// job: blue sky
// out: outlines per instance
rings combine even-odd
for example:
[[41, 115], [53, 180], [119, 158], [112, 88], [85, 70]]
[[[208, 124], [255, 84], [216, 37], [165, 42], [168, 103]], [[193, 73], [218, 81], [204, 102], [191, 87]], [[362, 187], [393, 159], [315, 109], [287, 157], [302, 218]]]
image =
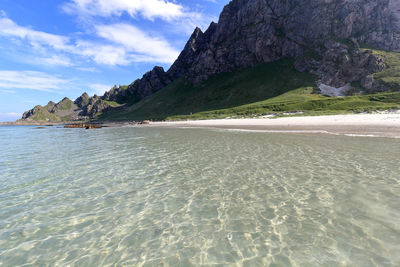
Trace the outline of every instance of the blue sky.
[[230, 0], [58, 0], [0, 0], [0, 121], [8, 121], [20, 118], [23, 112], [38, 104], [44, 105], [51, 100], [57, 102], [66, 96], [74, 100], [83, 92], [101, 95], [115, 84], [120, 85], [129, 84], [156, 65], [162, 66], [167, 70], [184, 46], [188, 38], [196, 26], [205, 30], [212, 21], [217, 21], [219, 13]]

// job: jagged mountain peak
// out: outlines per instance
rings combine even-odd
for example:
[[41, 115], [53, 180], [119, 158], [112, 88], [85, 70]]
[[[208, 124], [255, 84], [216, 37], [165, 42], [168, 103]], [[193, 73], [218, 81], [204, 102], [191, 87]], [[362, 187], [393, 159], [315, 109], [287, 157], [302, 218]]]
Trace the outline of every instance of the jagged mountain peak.
[[88, 104], [90, 99], [89, 95], [86, 92], [84, 93], [73, 102], [80, 108], [82, 108]]
[[317, 84], [335, 87], [343, 87], [357, 81], [364, 89], [373, 90], [377, 85], [370, 74], [385, 69], [384, 58], [358, 48], [361, 44], [387, 50], [400, 51], [400, 0], [232, 0], [221, 12], [218, 23], [212, 22], [206, 31], [196, 28], [191, 35], [180, 55], [167, 71], [157, 66], [128, 86], [114, 87], [102, 96], [101, 100], [115, 101], [119, 103], [135, 103], [159, 91], [179, 78], [197, 86], [215, 75], [226, 72], [231, 72], [260, 64], [289, 58], [294, 60], [294, 65], [298, 71], [311, 73], [317, 76]]

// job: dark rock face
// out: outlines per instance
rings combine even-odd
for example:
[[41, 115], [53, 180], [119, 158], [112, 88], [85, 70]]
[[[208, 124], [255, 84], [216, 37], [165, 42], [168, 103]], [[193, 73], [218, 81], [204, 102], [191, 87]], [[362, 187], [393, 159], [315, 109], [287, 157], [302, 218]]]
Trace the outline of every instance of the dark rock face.
[[88, 104], [90, 99], [89, 95], [86, 92], [84, 93], [73, 102], [80, 108], [82, 108]]
[[[324, 58], [324, 53], [332, 49], [324, 47], [326, 42], [337, 43], [341, 40], [353, 38], [355, 42], [360, 42], [390, 50], [400, 50], [399, 18], [398, 11], [394, 13], [393, 6], [399, 7], [398, 1], [380, 0], [267, 0], [234, 0], [224, 8], [217, 25], [212, 24], [209, 30], [211, 34], [207, 38], [196, 30], [183, 51], [184, 59], [178, 58], [169, 72], [176, 73], [180, 66], [185, 66], [187, 70], [178, 72], [185, 76], [192, 82], [197, 85], [214, 75], [223, 72], [228, 72], [238, 69], [253, 66], [260, 63], [269, 62], [284, 58], [301, 58], [310, 50]], [[361, 61], [356, 61], [354, 67], [358, 67]], [[336, 77], [336, 83], [345, 83], [349, 81], [338, 82]], [[329, 58], [325, 57], [322, 63]], [[191, 62], [186, 62], [189, 57]], [[188, 46], [193, 52], [189, 51]]]
[[120, 102], [125, 102], [126, 98], [126, 93], [124, 89], [116, 86], [115, 84], [114, 86], [101, 97], [101, 99], [111, 101]]
[[[308, 71], [320, 77], [320, 83], [332, 86], [337, 88], [342, 87], [354, 81], [361, 81], [371, 74], [382, 71], [385, 67], [384, 59], [381, 57], [373, 55], [370, 50], [362, 51], [353, 45], [347, 45], [331, 41], [327, 41], [324, 46], [325, 51], [321, 54], [321, 58], [317, 60], [306, 56], [298, 58], [295, 63], [296, 69], [302, 72], [304, 71]], [[367, 86], [369, 90], [373, 86]]]
[[200, 28], [196, 28], [186, 44], [183, 50], [176, 61], [167, 72], [169, 77], [174, 80], [185, 75], [187, 71], [194, 63], [199, 56], [201, 52], [206, 50], [211, 39], [217, 28], [217, 23], [212, 22], [209, 27], [207, 31], [203, 33]]
[[[129, 86], [128, 90], [120, 90], [114, 87], [104, 99], [137, 102], [161, 89], [176, 79], [183, 77], [195, 85], [200, 84], [215, 74], [232, 71], [285, 58], [296, 58], [295, 66], [300, 71], [308, 71], [318, 75], [320, 82], [332, 86], [339, 87], [354, 81], [363, 81], [362, 85], [369, 88], [373, 87], [370, 74], [383, 69], [385, 65], [382, 58], [363, 52], [358, 49], [360, 43], [388, 50], [400, 50], [400, 0], [232, 0], [222, 11], [218, 24], [213, 22], [204, 33], [196, 28], [178, 58], [166, 73], [161, 67], [156, 67]], [[350, 45], [342, 41], [353, 40]]]
[[101, 98], [103, 100], [113, 101], [119, 103], [119, 104], [123, 104], [129, 101], [128, 96], [127, 86], [123, 86], [117, 87], [115, 84], [115, 86], [105, 93]]
[[138, 79], [126, 88], [127, 87], [119, 87], [115, 86], [109, 91], [105, 93], [103, 97], [100, 98], [103, 100], [114, 101], [120, 103], [124, 103], [131, 102], [135, 103], [153, 94], [172, 82], [172, 80], [162, 67], [157, 66], [153, 68], [153, 70], [148, 72], [140, 79]]
[[95, 96], [91, 98], [90, 99], [87, 105], [83, 107], [82, 112], [81, 110], [80, 116], [86, 116], [92, 118], [94, 118], [96, 114], [102, 113], [102, 112], [107, 110], [112, 107], [111, 106], [103, 100], [98, 97]]
[[155, 66], [152, 71], [146, 73], [142, 78], [137, 80], [128, 87], [126, 93], [135, 103], [153, 94], [172, 82], [170, 78], [167, 74], [162, 67]]
[[[385, 66], [384, 59], [369, 52], [360, 50], [360, 44], [400, 52], [400, 0], [232, 0], [223, 10], [217, 23], [211, 23], [208, 29], [204, 32], [196, 28], [178, 58], [166, 73], [162, 67], [156, 67], [127, 87], [114, 87], [101, 98], [96, 97], [90, 98], [86, 93], [74, 102], [81, 110], [80, 115], [91, 117], [110, 108], [105, 100], [115, 101], [119, 103], [135, 103], [157, 92], [175, 80], [182, 77], [195, 85], [199, 85], [212, 76], [224, 72], [229, 72], [285, 58], [295, 58], [295, 68], [302, 72], [310, 72], [319, 76], [317, 83], [330, 87], [348, 87], [353, 82], [358, 82], [363, 88], [372, 92], [380, 89], [371, 74], [382, 70]], [[60, 109], [59, 104], [49, 103], [47, 107], [51, 113]], [[67, 100], [63, 101], [63, 106], [69, 105]]]

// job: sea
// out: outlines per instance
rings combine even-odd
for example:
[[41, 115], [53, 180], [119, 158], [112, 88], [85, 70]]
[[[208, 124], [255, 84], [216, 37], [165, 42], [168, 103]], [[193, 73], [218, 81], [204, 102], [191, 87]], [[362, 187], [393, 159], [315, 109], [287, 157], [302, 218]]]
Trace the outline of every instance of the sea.
[[57, 126], [40, 128], [33, 126], [1, 126], [0, 131], [0, 266], [400, 266], [400, 140], [387, 138], [231, 131], [213, 129], [140, 127], [114, 127], [90, 130], [80, 129], [65, 129]]

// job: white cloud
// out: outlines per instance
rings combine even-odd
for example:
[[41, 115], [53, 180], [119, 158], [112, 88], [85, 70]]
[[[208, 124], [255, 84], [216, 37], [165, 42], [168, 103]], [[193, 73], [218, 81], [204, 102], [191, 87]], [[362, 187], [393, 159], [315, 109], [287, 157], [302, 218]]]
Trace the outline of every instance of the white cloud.
[[77, 67], [76, 69], [81, 71], [90, 72], [98, 72], [98, 70], [96, 68], [92, 67]]
[[68, 67], [70, 66], [74, 66], [74, 65], [69, 58], [63, 56], [59, 56], [53, 55], [53, 56], [45, 58], [40, 58], [40, 63], [44, 64], [45, 65], [60, 66], [64, 66]]
[[137, 57], [136, 61], [149, 61], [152, 57], [153, 61], [157, 60], [164, 63], [169, 63], [175, 60], [179, 54], [179, 51], [172, 47], [167, 41], [157, 37], [151, 37], [134, 26], [126, 24], [116, 24], [112, 25], [104, 25], [95, 27], [99, 36], [123, 47], [128, 51], [137, 54], [132, 56]]
[[144, 17], [151, 20], [155, 18], [160, 18], [168, 21], [185, 15], [184, 9], [181, 5], [165, 0], [72, 0], [63, 7], [63, 10], [70, 14], [97, 16], [109, 17], [110, 16], [120, 16], [125, 12], [133, 18], [139, 14]]
[[17, 37], [24, 40], [28, 41], [31, 45], [35, 47], [48, 46], [58, 50], [63, 50], [68, 48], [67, 44], [70, 40], [66, 37], [33, 30], [25, 27], [21, 27], [7, 17], [2, 16], [0, 19], [0, 36], [11, 37]]
[[92, 84], [88, 86], [90, 87], [88, 88], [92, 89], [93, 93], [97, 94], [98, 95], [102, 95], [107, 91], [108, 91], [113, 87], [108, 85], [102, 84]]
[[40, 91], [53, 92], [60, 89], [70, 82], [69, 80], [62, 79], [55, 76], [52, 76], [42, 72], [34, 71], [4, 71], [0, 71], [0, 90], [19, 89], [25, 89], [36, 90]]
[[101, 45], [86, 41], [80, 40], [76, 42], [76, 47], [73, 52], [82, 56], [91, 58], [95, 62], [100, 64], [111, 65], [127, 65], [133, 61], [128, 59], [128, 56], [125, 50], [121, 47], [110, 45]]
[[[42, 54], [46, 54], [51, 56], [40, 58], [36, 55], [27, 60], [32, 63], [39, 64], [56, 65], [69, 67], [75, 65], [66, 55], [78, 57], [82, 59], [90, 59], [99, 64], [112, 65], [127, 65], [136, 62], [172, 63], [178, 55], [178, 51], [171, 46], [166, 40], [158, 37], [151, 37], [137, 28], [126, 24], [119, 24], [106, 26], [104, 25], [96, 27], [96, 32], [98, 36], [105, 39], [107, 41], [99, 42], [89, 41], [82, 39], [78, 39], [73, 41], [67, 37], [38, 31], [18, 25], [7, 17], [0, 17], [0, 36], [11, 38], [16, 38], [26, 41]], [[59, 52], [63, 53], [61, 56]]]
[[168, 31], [190, 34], [196, 27], [205, 28], [214, 20], [219, 17], [209, 16], [199, 12], [190, 9], [180, 4], [176, 3], [178, 1], [162, 0], [72, 0], [63, 6], [63, 10], [68, 14], [76, 16], [83, 22], [90, 25], [96, 24], [92, 18], [101, 17], [105, 18], [114, 17], [120, 17], [124, 14], [126, 14], [133, 18], [141, 17], [153, 21], [157, 18], [169, 22], [171, 27], [169, 27]]

